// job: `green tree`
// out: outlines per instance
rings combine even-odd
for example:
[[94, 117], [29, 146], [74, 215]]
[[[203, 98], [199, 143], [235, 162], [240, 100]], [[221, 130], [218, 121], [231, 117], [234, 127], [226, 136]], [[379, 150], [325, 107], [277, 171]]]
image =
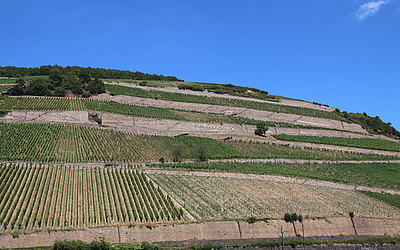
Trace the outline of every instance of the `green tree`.
[[203, 162], [208, 160], [208, 150], [206, 146], [202, 144], [198, 145], [194, 150], [195, 154], [195, 156], [198, 160]]
[[302, 219], [302, 215], [298, 215], [295, 213], [285, 213], [284, 216], [284, 221], [287, 223], [292, 223], [294, 230], [296, 236], [298, 236], [297, 231], [295, 226], [295, 222], [297, 221], [302, 222], [303, 218]]
[[173, 148], [171, 152], [172, 158], [173, 158], [173, 162], [180, 162], [184, 154], [183, 148], [181, 146], [177, 146]]
[[258, 123], [254, 132], [256, 134], [254, 135], [264, 136], [265, 136], [265, 135], [268, 130], [268, 128], [266, 124], [264, 123]]
[[13, 86], [9, 91], [10, 95], [25, 95], [26, 93], [26, 81], [21, 78], [16, 81], [16, 85]]

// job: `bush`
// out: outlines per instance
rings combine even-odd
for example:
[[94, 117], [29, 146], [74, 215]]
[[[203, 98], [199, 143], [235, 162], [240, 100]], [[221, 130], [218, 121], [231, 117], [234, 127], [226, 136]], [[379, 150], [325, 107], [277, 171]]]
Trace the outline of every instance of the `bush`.
[[268, 130], [268, 128], [266, 124], [264, 123], [258, 123], [256, 127], [256, 130], [254, 131], [255, 135], [261, 136], [265, 136], [265, 135]]
[[195, 158], [202, 162], [207, 161], [209, 157], [208, 154], [208, 150], [206, 146], [202, 144], [199, 144], [194, 150], [194, 152]]

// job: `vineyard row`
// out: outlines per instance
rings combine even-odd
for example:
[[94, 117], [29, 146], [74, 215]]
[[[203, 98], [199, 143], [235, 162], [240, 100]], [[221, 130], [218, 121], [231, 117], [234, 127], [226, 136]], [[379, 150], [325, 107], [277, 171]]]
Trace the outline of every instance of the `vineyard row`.
[[152, 182], [145, 174], [136, 172], [131, 169], [92, 168], [60, 167], [49, 167], [34, 165], [2, 164], [0, 168], [0, 232], [50, 230], [83, 228], [93, 226], [122, 224], [163, 223], [183, 220], [183, 210], [178, 208], [171, 198]]

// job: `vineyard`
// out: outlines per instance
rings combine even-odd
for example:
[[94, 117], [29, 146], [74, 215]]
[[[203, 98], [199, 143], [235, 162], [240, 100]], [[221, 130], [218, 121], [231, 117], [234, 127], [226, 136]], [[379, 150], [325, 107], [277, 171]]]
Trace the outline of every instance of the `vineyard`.
[[[0, 110], [27, 110], [38, 111], [61, 110], [66, 110], [77, 111], [81, 110], [106, 112], [150, 118], [177, 120], [196, 122], [219, 123], [229, 123], [238, 124], [257, 125], [261, 121], [235, 116], [229, 116], [218, 114], [179, 110], [146, 106], [140, 106], [124, 104], [111, 101], [101, 101], [82, 98], [72, 98], [50, 97], [45, 98], [35, 97], [16, 97], [12, 98], [4, 97], [0, 102]], [[269, 127], [303, 128], [306, 129], [320, 129], [329, 130], [329, 128], [319, 127], [278, 122], [263, 121], [262, 123]]]
[[89, 168], [63, 167], [49, 167], [34, 165], [23, 165], [13, 164], [8, 166], [3, 164], [0, 169], [0, 232], [12, 232], [46, 230], [73, 229], [102, 225], [119, 224], [163, 223], [180, 221], [185, 219], [183, 210], [177, 207], [173, 200], [143, 174], [136, 172], [130, 168]]
[[396, 157], [370, 154], [352, 153], [341, 151], [323, 150], [319, 149], [307, 148], [290, 147], [289, 145], [283, 145], [271, 143], [257, 143], [241, 141], [226, 141], [224, 143], [236, 151], [245, 156], [249, 158], [272, 158], [295, 159], [320, 160], [361, 160], [365, 159], [374, 160], [391, 159], [399, 159]]
[[262, 158], [301, 157], [307, 159], [341, 160], [362, 159], [393, 159], [393, 157], [351, 153], [333, 153], [329, 151], [310, 149], [293, 148], [284, 146], [276, 145], [270, 147], [266, 144], [262, 144], [242, 142], [225, 142], [207, 138], [187, 136], [172, 137], [140, 135], [110, 130], [68, 125], [56, 124], [20, 123], [0, 123], [0, 160], [13, 160], [43, 162], [134, 162], [154, 162], [162, 158], [166, 161], [171, 161], [173, 157], [171, 152], [175, 149], [181, 149], [181, 160], [188, 159], [196, 159], [197, 148], [203, 145], [206, 149], [207, 157], [211, 159], [252, 158]]
[[182, 148], [182, 159], [194, 158], [192, 150], [201, 145], [206, 145], [210, 153], [210, 158], [235, 158], [242, 157], [242, 155], [222, 143], [213, 139], [187, 136], [173, 137], [140, 135], [110, 130], [67, 125], [53, 124], [18, 123], [12, 124], [8, 124], [0, 123], [0, 159], [5, 160], [14, 160], [44, 162], [139, 162], [157, 161], [162, 157], [167, 161], [172, 159], [171, 150], [178, 148]]
[[396, 163], [347, 163], [325, 164], [320, 164], [304, 163], [300, 164], [280, 163], [265, 163], [247, 162], [243, 163], [237, 162], [223, 162], [201, 163], [196, 163], [166, 164], [149, 165], [153, 167], [168, 169], [177, 169], [203, 171], [209, 171], [226, 172], [250, 174], [273, 175], [280, 175], [285, 176], [309, 178], [348, 184], [365, 186], [400, 190], [400, 164]]
[[6, 91], [7, 90], [13, 86], [11, 85], [0, 85], [0, 92]]
[[252, 216], [260, 218], [276, 218], [281, 219], [284, 212], [299, 213], [307, 218], [324, 217], [346, 216], [350, 210], [360, 216], [369, 217], [400, 218], [400, 210], [382, 202], [355, 191], [349, 191], [317, 187], [299, 184], [279, 183], [248, 179], [208, 177], [150, 174], [151, 178], [174, 198], [189, 212], [197, 219], [206, 220], [245, 218]]
[[234, 99], [230, 99], [211, 97], [166, 92], [158, 91], [150, 91], [137, 88], [106, 84], [107, 90], [113, 95], [126, 95], [147, 98], [159, 99], [164, 100], [182, 102], [199, 103], [217, 105], [240, 107], [274, 112], [294, 114], [339, 120], [344, 120], [344, 118], [337, 113], [306, 108], [273, 104]]
[[379, 193], [367, 191], [359, 191], [362, 193], [369, 196], [385, 202], [395, 207], [400, 208], [400, 195], [387, 193]]
[[304, 136], [300, 135], [299, 136], [293, 135], [287, 135], [281, 134], [283, 135], [273, 135], [276, 139], [281, 140], [289, 141], [306, 142], [324, 144], [345, 146], [362, 148], [371, 149], [381, 150], [394, 151], [400, 152], [400, 142], [396, 142], [387, 140], [383, 140], [368, 138], [352, 138], [330, 137]]

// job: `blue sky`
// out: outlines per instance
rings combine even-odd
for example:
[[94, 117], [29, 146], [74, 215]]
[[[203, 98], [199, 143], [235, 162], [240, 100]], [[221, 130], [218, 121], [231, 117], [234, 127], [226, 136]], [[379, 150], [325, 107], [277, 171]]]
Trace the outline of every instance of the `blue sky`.
[[71, 65], [122, 69], [176, 76], [187, 81], [229, 83], [260, 88], [274, 94], [324, 103], [352, 112], [366, 112], [372, 116], [378, 115], [386, 122], [390, 121], [400, 130], [400, 0], [278, 0], [200, 0], [193, 0], [89, 1], [40, 1], [0, 0], [0, 66], [12, 65], [16, 66]]

